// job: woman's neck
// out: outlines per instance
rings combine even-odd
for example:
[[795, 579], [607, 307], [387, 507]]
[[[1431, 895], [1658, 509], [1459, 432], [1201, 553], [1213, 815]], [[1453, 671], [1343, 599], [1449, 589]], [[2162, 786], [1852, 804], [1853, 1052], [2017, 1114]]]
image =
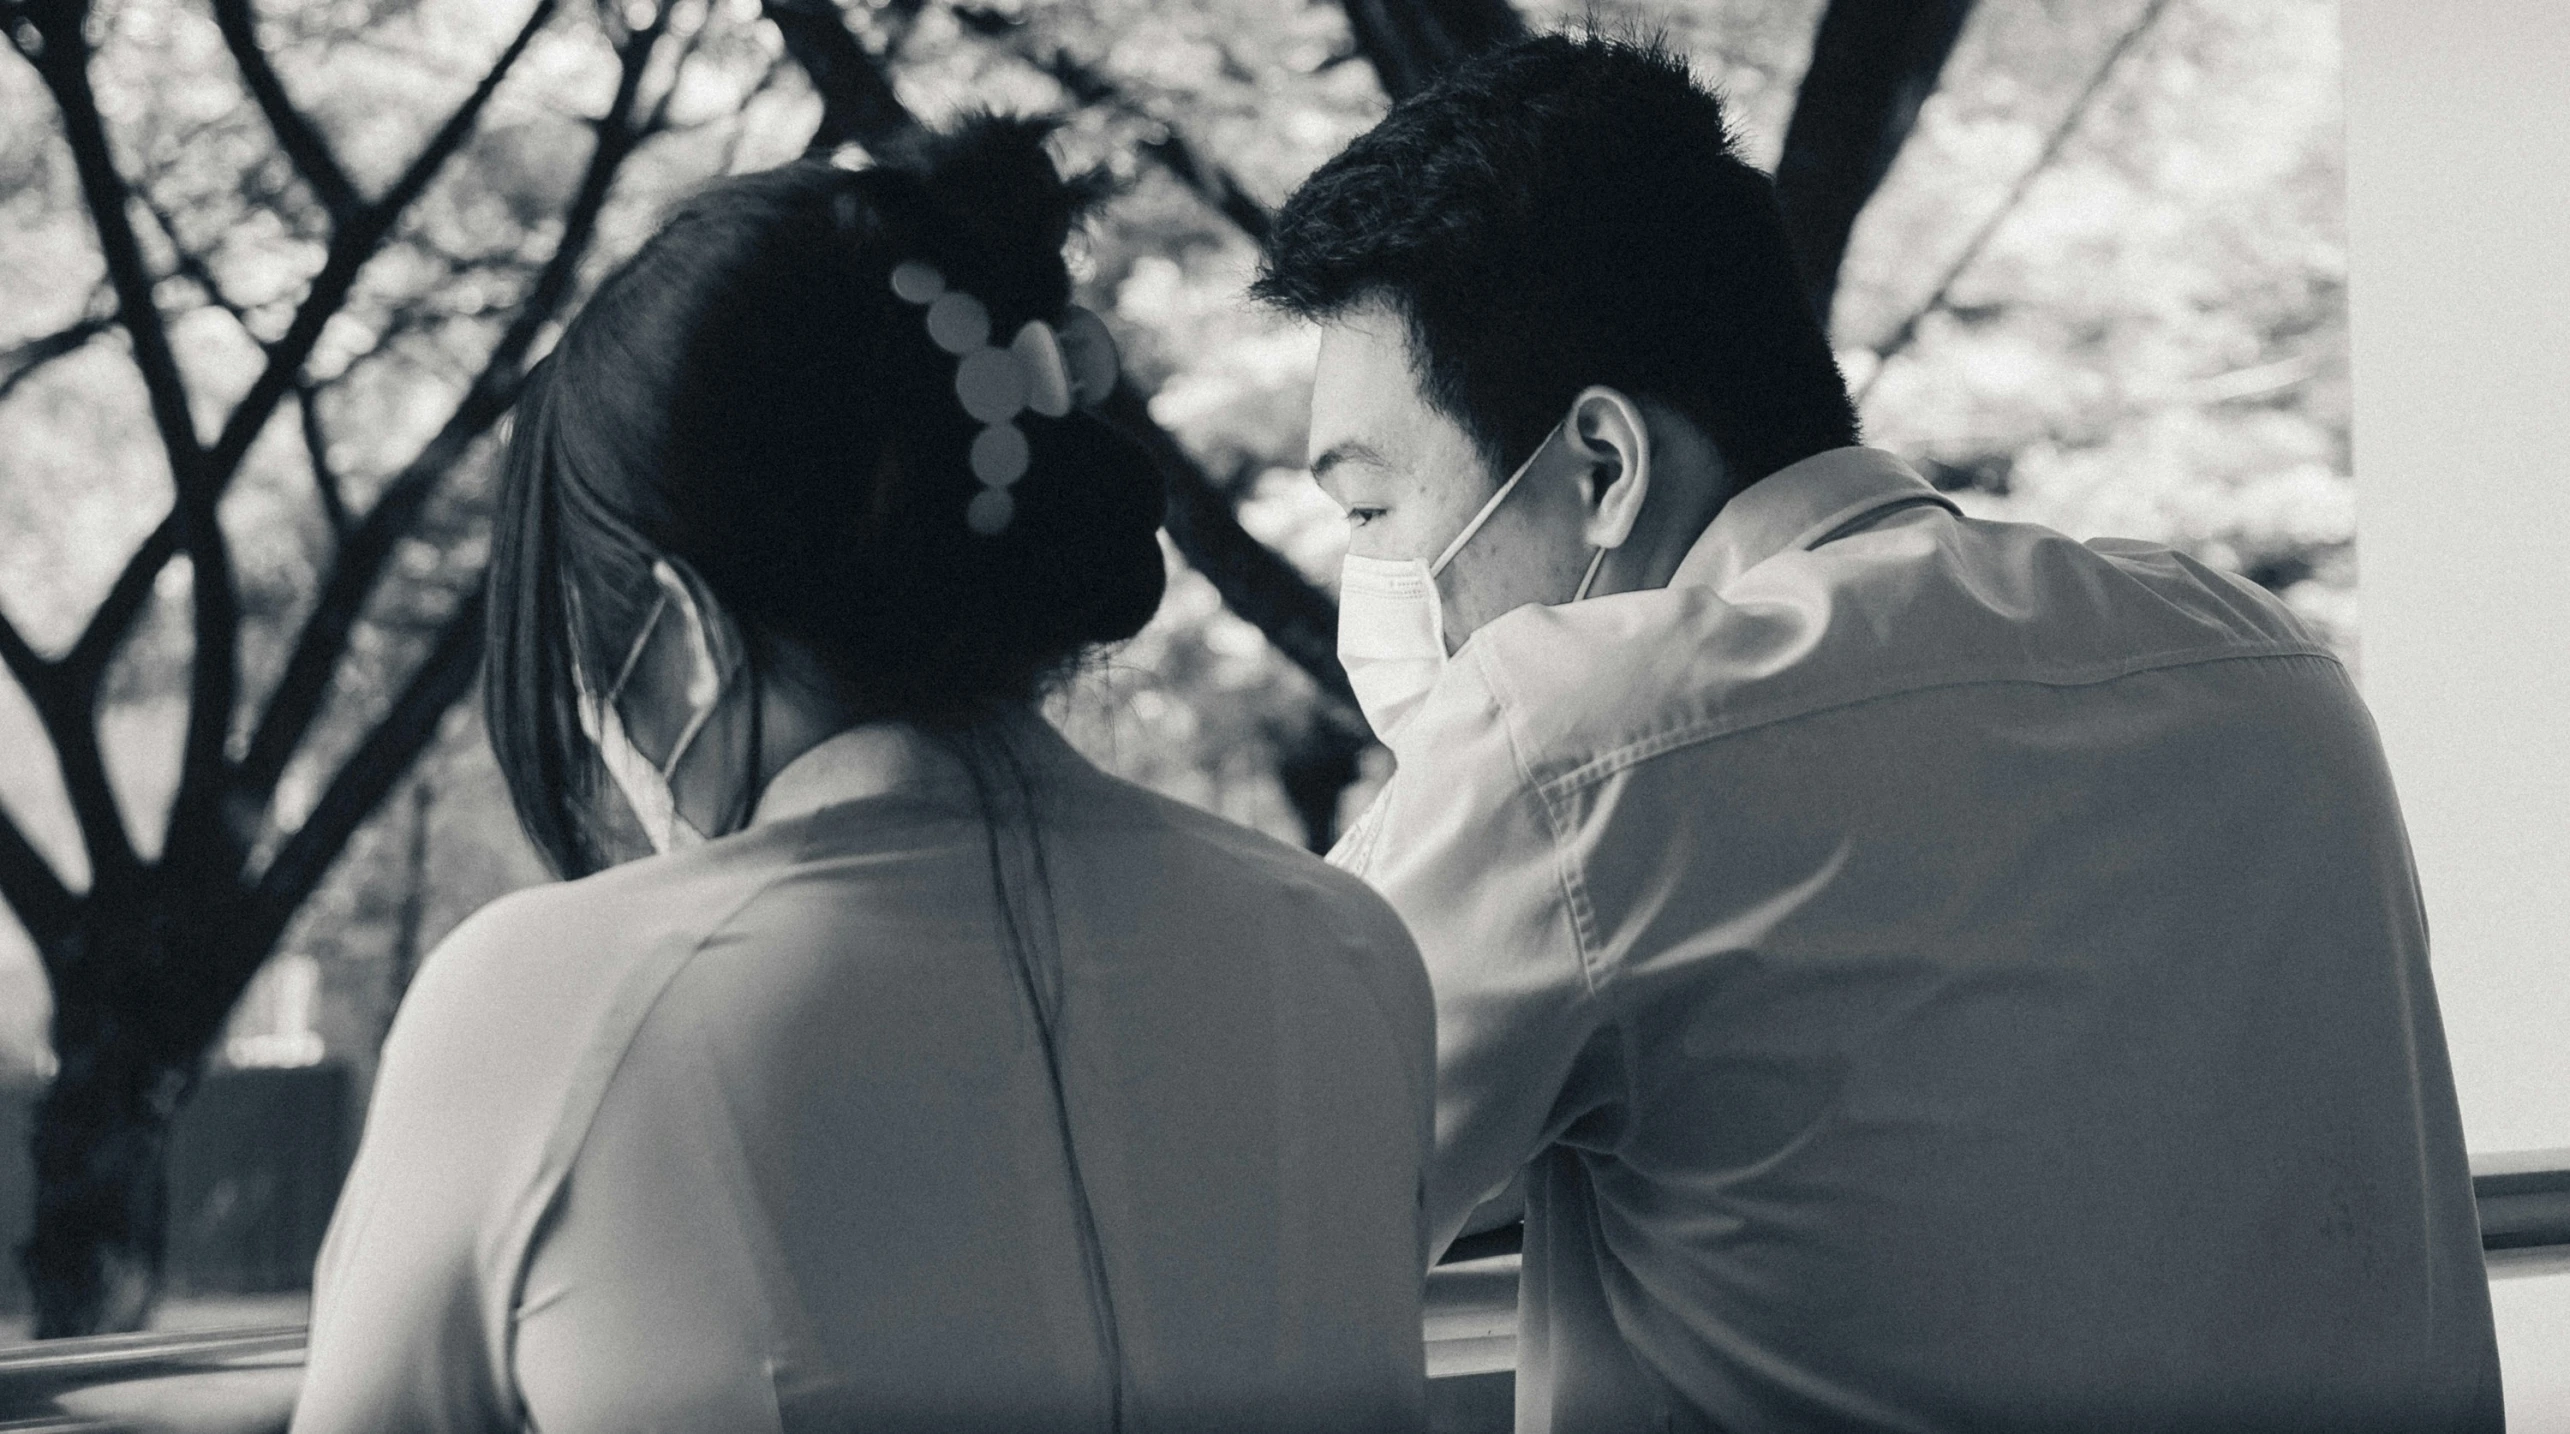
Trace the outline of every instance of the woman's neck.
[[[678, 812], [700, 831], [717, 835], [745, 819], [775, 776], [800, 756], [861, 720], [857, 712], [805, 669], [813, 665], [790, 654], [758, 664], [755, 695], [744, 685], [731, 691], [670, 780]], [[744, 791], [744, 763], [753, 765]]]

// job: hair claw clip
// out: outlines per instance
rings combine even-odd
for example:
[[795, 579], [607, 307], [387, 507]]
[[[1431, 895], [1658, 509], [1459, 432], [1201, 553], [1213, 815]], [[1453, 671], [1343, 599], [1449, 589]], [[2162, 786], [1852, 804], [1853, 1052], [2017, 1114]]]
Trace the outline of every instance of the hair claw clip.
[[974, 296], [950, 287], [939, 269], [920, 260], [907, 260], [893, 267], [889, 286], [902, 301], [926, 309], [925, 322], [932, 343], [958, 358], [954, 393], [965, 412], [984, 426], [969, 448], [969, 465], [984, 489], [967, 504], [966, 523], [977, 534], [996, 537], [1014, 517], [1015, 501], [1009, 489], [1026, 473], [1031, 457], [1029, 441], [1013, 421], [1023, 411], [1055, 419], [1102, 402], [1119, 380], [1120, 364], [1111, 333], [1095, 313], [1077, 304], [1067, 305], [1058, 324], [1030, 319], [1003, 348], [992, 345], [990, 310]]

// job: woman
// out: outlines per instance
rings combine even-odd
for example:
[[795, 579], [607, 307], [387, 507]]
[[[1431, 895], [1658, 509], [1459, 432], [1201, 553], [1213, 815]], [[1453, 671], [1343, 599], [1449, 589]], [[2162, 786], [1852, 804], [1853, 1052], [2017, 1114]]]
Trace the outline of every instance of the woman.
[[[1053, 735], [1033, 704], [1084, 652], [1135, 633], [1160, 600], [1159, 490], [1142, 454], [1083, 411], [1115, 381], [1102, 326], [1070, 306], [1062, 248], [1089, 187], [1056, 174], [1036, 123], [979, 119], [902, 160], [855, 173], [812, 162], [724, 182], [684, 206], [590, 301], [524, 399], [509, 448], [490, 579], [489, 731], [526, 830], [570, 882], [515, 894], [469, 920], [424, 964], [385, 1046], [367, 1132], [321, 1257], [300, 1430], [1365, 1429], [1416, 1426], [1422, 1411], [1420, 1179], [1430, 1137], [1433, 1022], [1420, 960], [1388, 907], [1313, 858], [1103, 775]], [[636, 825], [659, 854], [608, 865]]]

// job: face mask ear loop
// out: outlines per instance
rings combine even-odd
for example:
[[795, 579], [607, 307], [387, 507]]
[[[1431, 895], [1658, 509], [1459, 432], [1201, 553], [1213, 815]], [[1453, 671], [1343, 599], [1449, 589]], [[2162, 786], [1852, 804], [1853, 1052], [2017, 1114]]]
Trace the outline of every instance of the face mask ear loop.
[[650, 611], [602, 700], [602, 705], [612, 706], [620, 697], [638, 663], [668, 601], [667, 593], [663, 591], [657, 595], [654, 606]]
[[[692, 707], [691, 715], [659, 769], [665, 783], [672, 779], [677, 767], [719, 704], [730, 676], [717, 672], [705, 629], [705, 618], [682, 589], [680, 600], [686, 610], [691, 656], [698, 668], [690, 678], [686, 693]], [[655, 563], [654, 575], [663, 585], [653, 613], [654, 622], [670, 600], [671, 588], [680, 585], [675, 571], [665, 559]]]
[[1526, 471], [1522, 468], [1495, 492], [1491, 498], [1429, 566], [1429, 573], [1432, 578], [1439, 575], [1496, 511]]
[[692, 705], [705, 706], [717, 701], [729, 676], [718, 671], [710, 643], [707, 620], [671, 564], [664, 558], [655, 562], [653, 572], [661, 587], [663, 602], [670, 601], [672, 594], [683, 609], [688, 624], [686, 632], [693, 664], [685, 694]]
[[1595, 553], [1570, 602], [1576, 603], [1586, 599], [1600, 571], [1609, 549], [1602, 547], [1595, 549]]
[[719, 703], [719, 692], [717, 701], [697, 707], [675, 742], [668, 757], [658, 771], [664, 782], [672, 782], [677, 767], [694, 741], [708, 721]]
[[1522, 479], [1560, 431], [1558, 423], [1546, 436], [1429, 566], [1429, 576], [1433, 578], [1441, 574], [1467, 543], [1498, 510], [1510, 492]]

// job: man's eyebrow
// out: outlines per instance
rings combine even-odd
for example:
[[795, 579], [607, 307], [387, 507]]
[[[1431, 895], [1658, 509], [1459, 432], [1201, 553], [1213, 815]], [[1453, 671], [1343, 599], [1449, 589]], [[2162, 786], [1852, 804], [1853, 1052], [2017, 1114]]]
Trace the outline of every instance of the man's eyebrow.
[[1308, 469], [1316, 481], [1343, 462], [1358, 462], [1377, 467], [1390, 467], [1379, 450], [1361, 441], [1351, 440], [1333, 445], [1312, 460]]

